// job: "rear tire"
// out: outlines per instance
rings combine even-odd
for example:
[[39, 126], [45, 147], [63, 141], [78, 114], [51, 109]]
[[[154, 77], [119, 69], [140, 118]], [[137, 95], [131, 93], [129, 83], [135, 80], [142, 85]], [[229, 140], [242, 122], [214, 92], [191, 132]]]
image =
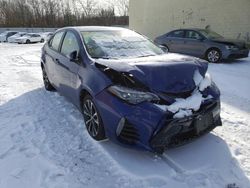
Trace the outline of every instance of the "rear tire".
[[86, 95], [83, 100], [82, 105], [82, 113], [83, 115], [86, 128], [89, 134], [93, 139], [98, 141], [106, 139], [105, 132], [103, 124], [101, 117], [93, 100], [91, 96], [90, 95]]
[[54, 91], [55, 89], [51, 84], [48, 77], [46, 72], [44, 68], [42, 68], [43, 78], [44, 86], [47, 91]]
[[26, 44], [30, 44], [30, 40], [26, 40]]
[[221, 54], [220, 50], [219, 50], [215, 48], [211, 48], [213, 49], [209, 49], [206, 54], [206, 60], [211, 63], [218, 63], [221, 59]]
[[40, 43], [43, 43], [44, 41], [44, 39], [41, 39]]

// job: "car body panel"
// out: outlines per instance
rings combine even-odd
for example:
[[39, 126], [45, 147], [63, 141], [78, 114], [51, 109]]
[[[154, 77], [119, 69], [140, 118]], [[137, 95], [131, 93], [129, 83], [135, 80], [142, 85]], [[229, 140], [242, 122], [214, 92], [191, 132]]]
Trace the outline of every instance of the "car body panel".
[[[231, 59], [248, 57], [249, 50], [246, 47], [246, 45], [244, 41], [232, 39], [222, 38], [224, 37], [216, 38], [214, 39], [205, 37], [201, 32], [200, 34], [200, 29], [178, 29], [180, 30], [175, 30], [168, 33], [155, 38], [155, 43], [166, 46], [168, 47], [170, 52], [178, 53], [182, 53], [188, 55], [190, 55], [201, 58], [206, 58], [206, 53], [211, 49], [218, 49], [221, 54], [221, 58], [224, 59]], [[195, 39], [187, 38], [183, 37], [175, 38], [168, 36], [175, 31], [183, 31], [186, 33], [189, 31], [197, 32], [198, 34], [202, 36], [202, 38], [200, 39]], [[233, 45], [237, 47], [239, 49], [231, 50], [226, 48], [227, 45]]]
[[5, 32], [0, 34], [0, 42], [7, 42], [8, 38], [16, 34], [17, 33], [19, 32], [15, 31], [7, 31]]
[[16, 39], [23, 36], [24, 35], [28, 33], [25, 32], [20, 32], [16, 33], [16, 34], [11, 36], [11, 37], [8, 38], [8, 42], [11, 43], [16, 43], [17, 42]]
[[[164, 55], [151, 57], [140, 58], [136, 59], [114, 60], [97, 60], [97, 62], [120, 72], [128, 72], [134, 75], [138, 79], [154, 91], [163, 92], [174, 93], [182, 91], [188, 91], [194, 88], [195, 84], [193, 81], [193, 75], [195, 70], [199, 69], [200, 73], [204, 76], [207, 69], [207, 62], [198, 61], [191, 57], [175, 54], [168, 53]], [[164, 84], [158, 84], [160, 79]]]
[[[147, 150], [154, 151], [154, 149], [150, 144], [152, 139], [162, 128], [166, 126], [166, 119], [172, 119], [174, 113], [167, 110], [163, 110], [157, 103], [147, 101], [134, 105], [122, 100], [110, 93], [108, 89], [110, 86], [119, 84], [125, 74], [130, 75], [135, 85], [155, 94], [162, 98], [166, 103], [170, 104], [174, 103], [179, 94], [189, 92], [190, 96], [197, 86], [194, 80], [195, 71], [199, 71], [201, 77], [205, 77], [207, 70], [207, 62], [193, 57], [169, 53], [164, 55], [137, 58], [111, 59], [97, 59], [91, 58], [87, 51], [79, 31], [106, 30], [123, 30], [123, 28], [103, 27], [70, 27], [61, 29], [55, 32], [51, 39], [42, 47], [41, 66], [45, 69], [51, 83], [57, 90], [81, 110], [82, 100], [82, 93], [86, 92], [91, 95], [101, 117], [103, 122], [106, 136], [113, 141], [126, 146]], [[62, 43], [67, 32], [73, 32], [77, 39], [80, 48], [78, 54], [79, 58], [77, 62], [70, 60], [69, 56], [61, 54]], [[118, 136], [117, 132], [119, 121], [123, 118], [138, 132], [138, 140], [132, 144], [125, 141]], [[206, 106], [209, 101], [220, 101], [220, 91], [213, 82], [212, 85], [203, 91], [204, 96], [210, 96], [210, 99], [204, 99], [202, 105]], [[60, 32], [64, 32], [61, 37], [57, 51], [50, 46], [55, 36]]]
[[38, 34], [34, 33], [28, 33], [28, 34], [21, 37], [16, 38], [16, 40], [18, 43], [22, 43], [23, 44], [28, 42], [29, 41], [31, 43], [42, 42], [40, 41], [44, 40], [42, 36]]

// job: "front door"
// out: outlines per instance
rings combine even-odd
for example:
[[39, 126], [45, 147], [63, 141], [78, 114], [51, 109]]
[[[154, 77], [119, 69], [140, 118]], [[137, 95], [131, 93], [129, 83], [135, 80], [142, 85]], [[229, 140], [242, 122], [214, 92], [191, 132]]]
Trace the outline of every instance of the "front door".
[[184, 43], [183, 46], [185, 53], [194, 56], [199, 57], [203, 57], [204, 54], [206, 49], [206, 46], [204, 42], [204, 38], [197, 32], [192, 30], [187, 30], [185, 34], [185, 37], [183, 43]]
[[80, 49], [79, 46], [78, 41], [75, 34], [71, 31], [67, 31], [67, 32], [63, 40], [61, 48], [61, 54], [58, 59], [57, 63], [58, 65], [56, 71], [56, 78], [59, 82], [60, 83], [59, 90], [67, 97], [73, 102], [75, 102], [77, 95], [77, 89], [79, 81], [78, 73], [80, 66], [80, 60], [74, 60], [70, 59], [70, 54], [75, 51], [78, 55], [76, 56], [79, 57], [79, 53]]

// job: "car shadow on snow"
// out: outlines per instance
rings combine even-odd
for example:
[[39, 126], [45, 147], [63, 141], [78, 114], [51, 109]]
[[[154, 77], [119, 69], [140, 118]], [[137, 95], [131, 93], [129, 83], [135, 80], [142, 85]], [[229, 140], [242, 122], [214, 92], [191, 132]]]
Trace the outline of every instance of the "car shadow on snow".
[[[96, 145], [98, 151], [103, 153], [125, 173], [140, 178], [152, 178], [157, 177], [161, 179], [174, 179], [179, 176], [188, 178], [189, 180], [198, 176], [212, 181], [227, 183], [235, 183], [239, 185], [243, 184], [247, 185], [249, 182], [243, 170], [239, 165], [236, 159], [233, 157], [225, 140], [211, 133], [189, 144], [177, 148], [171, 149], [166, 151], [163, 157], [149, 152], [139, 151], [120, 146], [109, 141], [99, 142], [92, 141], [88, 136], [83, 124], [79, 124], [82, 120], [76, 108], [56, 93], [52, 93], [46, 92], [42, 87], [26, 93], [0, 105], [1, 122], [0, 126], [7, 126], [11, 118], [12, 124], [19, 125], [25, 116], [29, 120], [34, 119], [38, 127], [42, 128], [48, 138], [42, 142], [52, 142], [52, 146], [51, 150], [57, 151], [57, 156], [53, 159], [56, 164], [62, 157], [62, 164], [64, 160], [81, 161], [73, 158], [83, 158], [82, 153], [85, 153], [84, 144]], [[79, 147], [71, 147], [72, 139], [80, 137], [80, 142], [75, 141], [75, 145], [79, 144], [83, 146]], [[61, 117], [68, 117], [72, 117], [63, 119], [63, 127], [61, 121], [55, 122]], [[51, 121], [49, 114], [54, 114], [51, 118], [55, 118]], [[70, 147], [71, 151], [68, 153], [67, 147]], [[49, 108], [43, 103], [49, 103]], [[43, 153], [48, 158], [50, 154]], [[79, 171], [76, 171], [76, 176], [79, 176]], [[99, 160], [99, 158], [94, 158], [91, 160]], [[43, 147], [41, 144], [36, 147]], [[85, 140], [91, 140], [89, 143]], [[87, 166], [84, 163], [82, 167]]]
[[162, 157], [148, 152], [136, 151], [116, 145], [110, 142], [106, 142], [100, 143], [107, 153], [108, 152], [115, 162], [119, 164], [123, 169], [130, 173], [140, 177], [164, 176], [168, 177], [172, 175], [185, 175], [189, 178], [194, 178], [197, 176], [202, 176], [206, 179], [217, 182], [221, 182], [223, 186], [234, 182], [238, 185], [247, 185], [250, 183], [243, 170], [239, 165], [236, 159], [232, 155], [226, 142], [221, 138], [211, 133], [210, 133], [186, 145], [180, 147], [167, 150]]

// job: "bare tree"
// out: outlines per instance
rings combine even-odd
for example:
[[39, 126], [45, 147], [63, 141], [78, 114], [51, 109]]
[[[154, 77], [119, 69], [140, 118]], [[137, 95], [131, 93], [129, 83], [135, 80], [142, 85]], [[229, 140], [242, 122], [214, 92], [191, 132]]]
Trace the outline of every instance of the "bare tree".
[[95, 0], [78, 0], [78, 2], [81, 6], [82, 9], [84, 13], [85, 18], [86, 17], [90, 17], [94, 15], [97, 7], [97, 1]]
[[117, 5], [113, 5], [109, 4], [108, 6], [102, 4], [98, 6], [96, 0], [68, 0], [66, 4], [64, 1], [58, 0], [0, 0], [0, 26], [9, 27], [59, 27], [71, 25], [126, 25], [128, 22], [128, 17], [124, 16], [115, 16], [115, 9]]
[[113, 5], [117, 11], [117, 12], [119, 15], [120, 16], [128, 16], [129, 8], [129, 0], [114, 0], [112, 1]]

